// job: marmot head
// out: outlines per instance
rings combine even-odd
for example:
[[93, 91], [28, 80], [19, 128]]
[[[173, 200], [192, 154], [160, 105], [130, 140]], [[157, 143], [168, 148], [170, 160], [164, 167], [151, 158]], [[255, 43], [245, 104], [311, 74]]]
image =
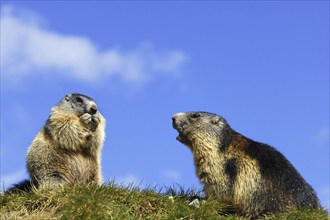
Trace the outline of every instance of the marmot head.
[[173, 126], [179, 133], [177, 140], [184, 144], [193, 150], [194, 145], [199, 145], [205, 143], [208, 145], [214, 145], [212, 144], [218, 145], [224, 132], [222, 131], [228, 130], [229, 126], [225, 120], [225, 119], [215, 114], [206, 112], [184, 112], [175, 114], [172, 118], [173, 122]]
[[91, 115], [99, 114], [98, 113], [98, 109], [96, 104], [93, 99], [85, 95], [74, 93], [70, 94], [68, 94], [55, 106], [56, 110], [59, 110], [70, 113], [73, 113], [79, 117], [84, 114], [87, 113]]

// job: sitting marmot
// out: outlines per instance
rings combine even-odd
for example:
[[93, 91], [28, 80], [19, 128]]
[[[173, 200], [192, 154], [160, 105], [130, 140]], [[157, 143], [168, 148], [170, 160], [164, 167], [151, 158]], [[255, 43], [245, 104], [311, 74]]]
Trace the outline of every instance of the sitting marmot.
[[214, 114], [205, 112], [186, 112], [175, 114], [172, 118], [173, 122], [173, 126], [179, 133], [178, 140], [190, 148], [194, 156], [194, 160], [197, 175], [200, 181], [204, 186], [204, 192], [206, 196], [215, 198], [219, 201], [232, 205], [238, 209], [239, 213], [253, 219], [267, 213], [275, 213], [291, 207], [301, 208], [303, 207], [320, 208], [319, 202], [315, 192], [285, 157], [271, 146], [254, 141], [245, 137], [233, 130], [223, 118]]
[[27, 190], [30, 184], [37, 188], [43, 187], [50, 188], [60, 185], [68, 185], [92, 183], [102, 184], [101, 167], [101, 152], [105, 136], [105, 120], [99, 111], [93, 99], [84, 95], [78, 94], [68, 94], [55, 106], [52, 108], [51, 113], [46, 123], [36, 136], [29, 148], [27, 156], [27, 167], [31, 181], [25, 181], [11, 188], [7, 191], [23, 190]]

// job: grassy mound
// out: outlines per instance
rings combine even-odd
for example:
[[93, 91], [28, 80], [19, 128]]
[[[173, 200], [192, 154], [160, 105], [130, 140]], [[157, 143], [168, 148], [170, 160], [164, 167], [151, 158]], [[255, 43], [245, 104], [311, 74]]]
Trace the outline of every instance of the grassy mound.
[[[129, 187], [117, 186], [111, 183], [103, 186], [90, 185], [86, 186], [65, 187], [54, 190], [41, 190], [28, 193], [12, 194], [0, 195], [1, 219], [79, 219], [129, 219], [179, 219], [183, 220], [187, 219], [221, 219], [231, 220], [245, 219], [234, 214], [231, 208], [214, 200], [201, 200], [200, 204], [196, 206], [189, 205], [192, 200], [200, 197], [200, 195], [191, 190], [169, 188], [160, 193], [160, 190], [150, 189], [142, 190], [136, 187]], [[289, 212], [280, 214], [276, 216], [272, 215], [263, 217], [265, 219], [304, 219], [308, 220], [323, 219], [329, 219], [325, 210], [292, 210]]]

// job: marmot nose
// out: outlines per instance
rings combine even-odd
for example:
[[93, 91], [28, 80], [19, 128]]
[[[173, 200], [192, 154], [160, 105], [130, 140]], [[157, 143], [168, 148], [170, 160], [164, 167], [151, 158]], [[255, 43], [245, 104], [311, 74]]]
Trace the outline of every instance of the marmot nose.
[[95, 105], [91, 105], [87, 110], [88, 113], [92, 115], [96, 114], [97, 110], [97, 106]]
[[179, 118], [174, 115], [172, 118], [172, 124], [173, 128], [175, 128], [176, 129], [180, 123], [181, 123]]
[[185, 115], [182, 113], [178, 113], [172, 116], [172, 121], [175, 122], [178, 120], [180, 120], [181, 116]]

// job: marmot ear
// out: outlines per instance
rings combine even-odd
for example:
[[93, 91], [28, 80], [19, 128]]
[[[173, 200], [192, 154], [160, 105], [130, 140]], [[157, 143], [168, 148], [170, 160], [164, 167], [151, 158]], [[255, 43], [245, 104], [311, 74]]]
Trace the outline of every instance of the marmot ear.
[[65, 97], [65, 100], [68, 101], [69, 101], [71, 96], [73, 96], [71, 94], [67, 94]]
[[220, 117], [216, 116], [213, 116], [211, 119], [212, 124], [218, 124], [220, 121]]

